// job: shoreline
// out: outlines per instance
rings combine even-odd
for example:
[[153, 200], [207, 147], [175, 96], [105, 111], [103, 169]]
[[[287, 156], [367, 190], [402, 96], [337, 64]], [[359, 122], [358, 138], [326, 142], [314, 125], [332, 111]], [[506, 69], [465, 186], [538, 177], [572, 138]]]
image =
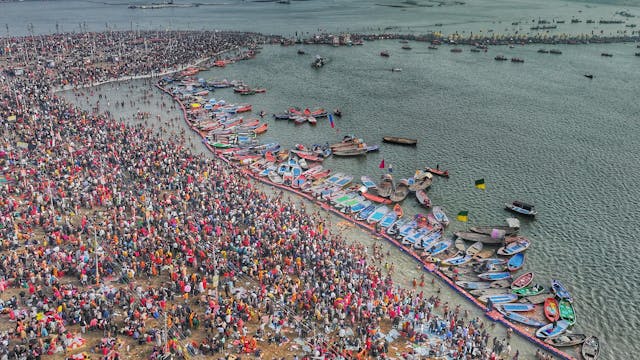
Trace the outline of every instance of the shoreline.
[[[523, 328], [507, 320], [502, 314], [495, 310], [487, 311], [486, 305], [480, 302], [474, 297], [456, 284], [436, 267], [433, 263], [427, 263], [421, 259], [419, 255], [413, 250], [408, 250], [397, 241], [385, 233], [376, 233], [375, 226], [362, 223], [338, 211], [334, 208], [316, 199], [309, 195], [288, 187], [274, 183], [266, 179], [254, 176], [248, 169], [234, 165], [227, 159], [219, 155], [211, 145], [203, 141], [204, 146], [209, 150], [214, 157], [228, 165], [237, 168], [247, 177], [254, 181], [291, 193], [312, 203], [319, 208], [356, 226], [365, 232], [373, 234], [383, 239], [410, 258], [425, 271], [436, 276], [460, 296], [476, 307], [485, 311], [485, 316], [493, 322], [497, 322], [514, 331], [519, 335], [534, 345], [548, 352], [561, 359], [570, 360], [576, 360], [577, 358], [570, 355], [557, 348], [551, 346], [525, 332]], [[182, 112], [184, 121], [189, 128], [200, 136], [199, 132], [192, 125], [188, 119], [185, 105], [179, 100], [175, 98], [172, 93], [158, 84], [153, 84], [159, 89], [166, 94], [172, 97], [173, 101], [178, 103]]]

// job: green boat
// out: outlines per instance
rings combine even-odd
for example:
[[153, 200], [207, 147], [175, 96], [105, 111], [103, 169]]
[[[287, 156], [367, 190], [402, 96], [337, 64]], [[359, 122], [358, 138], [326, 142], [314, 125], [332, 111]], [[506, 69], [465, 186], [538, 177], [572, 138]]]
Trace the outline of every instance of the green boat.
[[224, 149], [232, 147], [232, 145], [227, 143], [226, 143], [215, 142], [210, 145], [216, 148]]
[[545, 288], [541, 285], [536, 284], [536, 285], [519, 289], [515, 289], [511, 291], [518, 296], [524, 297], [537, 295], [545, 291]]
[[559, 301], [559, 306], [560, 318], [568, 321], [570, 325], [574, 325], [576, 320], [576, 317], [575, 312], [573, 306], [570, 302], [565, 299], [563, 299]]

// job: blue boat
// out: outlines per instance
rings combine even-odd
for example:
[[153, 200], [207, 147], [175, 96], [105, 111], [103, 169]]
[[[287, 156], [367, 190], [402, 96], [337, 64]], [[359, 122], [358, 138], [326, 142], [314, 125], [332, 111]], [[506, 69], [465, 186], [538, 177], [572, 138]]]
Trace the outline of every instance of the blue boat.
[[377, 184], [367, 176], [362, 176], [361, 179], [362, 184], [368, 189], [372, 189], [377, 187]]
[[[359, 213], [361, 211], [367, 207], [371, 205], [371, 202], [367, 200], [364, 200], [351, 207], [350, 212], [350, 213], [355, 214]], [[344, 208], [343, 211], [344, 213], [348, 213], [349, 211], [348, 212], [349, 209]]]
[[357, 218], [359, 220], [365, 220], [376, 210], [376, 206], [372, 204], [372, 205], [367, 206], [367, 207], [358, 213]]
[[397, 235], [398, 238], [405, 238], [410, 234], [412, 233], [414, 229], [418, 226], [418, 224], [417, 220], [413, 220], [409, 222], [400, 227], [399, 227]]
[[326, 183], [333, 184], [337, 183], [344, 175], [343, 173], [334, 173], [333, 175], [326, 180], [325, 181]]
[[390, 211], [380, 220], [379, 225], [383, 228], [387, 228], [390, 226], [397, 220], [398, 216], [394, 211]]
[[507, 269], [510, 271], [516, 271], [522, 268], [523, 267], [525, 258], [524, 253], [520, 252], [522, 253], [518, 253], [511, 257], [507, 263]]
[[567, 330], [570, 324], [567, 320], [561, 320], [556, 323], [554, 328], [554, 323], [548, 324], [540, 328], [536, 332], [536, 336], [540, 338], [554, 338], [559, 336]]
[[544, 326], [547, 324], [545, 323], [529, 317], [524, 316], [520, 314], [513, 312], [507, 312], [503, 315], [508, 319], [514, 321], [533, 327], [539, 327]]
[[459, 255], [454, 257], [446, 259], [442, 261], [442, 264], [456, 266], [464, 264], [470, 261], [473, 257], [469, 255]]
[[390, 235], [395, 235], [398, 233], [399, 229], [403, 227], [405, 225], [411, 222], [411, 218], [404, 218], [398, 220], [388, 228], [387, 227], [386, 233]]
[[381, 220], [390, 210], [386, 205], [382, 205], [375, 209], [375, 211], [367, 218], [367, 222], [371, 224], [377, 223], [381, 221]]
[[447, 239], [436, 243], [429, 248], [428, 248], [427, 252], [432, 255], [436, 255], [441, 253], [447, 250], [452, 245], [453, 241], [451, 239]]
[[424, 237], [428, 234], [429, 230], [425, 228], [417, 228], [419, 229], [414, 229], [409, 235], [404, 237], [402, 241], [403, 243], [412, 245], [419, 244], [421, 245], [421, 241], [423, 237]]
[[270, 172], [278, 170], [277, 169], [275, 165], [272, 165], [268, 167], [260, 172], [259, 175], [260, 176], [265, 177], [263, 176], [268, 176]]
[[443, 233], [439, 230], [431, 230], [426, 236], [421, 239], [421, 243], [419, 244], [414, 244], [414, 247], [416, 247], [420, 249], [425, 249], [429, 248], [433, 245], [441, 238], [442, 234]]
[[484, 303], [487, 303], [490, 299], [492, 303], [492, 304], [496, 305], [497, 304], [508, 303], [516, 301], [518, 298], [518, 296], [514, 294], [510, 294], [506, 293], [505, 294], [501, 294], [485, 295], [479, 297], [478, 300]]
[[514, 242], [508, 244], [498, 249], [497, 252], [498, 255], [507, 256], [513, 255], [524, 251], [528, 249], [532, 243], [527, 238], [522, 238]]
[[554, 293], [559, 299], [564, 299], [572, 303], [573, 301], [571, 294], [568, 291], [564, 286], [559, 280], [555, 279], [551, 280], [551, 289]]
[[493, 281], [509, 279], [511, 278], [511, 273], [509, 272], [487, 272], [478, 275], [479, 278], [485, 280], [489, 281]]
[[509, 312], [525, 312], [534, 310], [536, 307], [536, 305], [527, 303], [511, 303], [509, 304], [504, 304], [499, 307], [498, 306], [498, 310], [504, 314], [504, 313]]
[[294, 179], [298, 178], [302, 173], [302, 169], [298, 166], [292, 166], [291, 169], [292, 174]]
[[448, 226], [450, 221], [442, 208], [438, 206], [436, 206], [432, 208], [432, 212], [436, 220], [441, 223], [444, 227]]
[[344, 176], [344, 177], [337, 181], [336, 184], [337, 185], [343, 187], [344, 187], [350, 184], [353, 179], [353, 176]]
[[277, 170], [277, 172], [279, 175], [283, 175], [284, 173], [289, 171], [290, 167], [288, 164], [282, 163], [284, 164], [280, 164]]

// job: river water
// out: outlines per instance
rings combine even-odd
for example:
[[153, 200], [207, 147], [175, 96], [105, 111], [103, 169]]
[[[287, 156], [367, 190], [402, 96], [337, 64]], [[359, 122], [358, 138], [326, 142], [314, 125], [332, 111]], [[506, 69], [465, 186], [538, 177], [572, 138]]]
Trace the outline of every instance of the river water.
[[[206, 79], [239, 79], [268, 89], [267, 93], [244, 98], [224, 89], [212, 95], [230, 102], [251, 102], [256, 110], [275, 114], [291, 106], [341, 108], [344, 114], [333, 130], [324, 119], [314, 127], [267, 119], [271, 127], [262, 139], [278, 141], [284, 146], [338, 141], [345, 134], [356, 134], [371, 144], [381, 144], [381, 151], [360, 159], [328, 159], [325, 165], [339, 171], [378, 178], [385, 172], [377, 167], [381, 160], [392, 165], [395, 178], [407, 177], [426, 165], [450, 169], [451, 179], [437, 179], [428, 194], [435, 204], [442, 205], [452, 218], [461, 210], [469, 210], [469, 224], [500, 224], [509, 214], [503, 210], [504, 203], [515, 198], [536, 204], [539, 214], [535, 221], [522, 221], [523, 233], [534, 240], [524, 269], [536, 271], [537, 281], [546, 285], [552, 277], [562, 280], [574, 296], [578, 320], [575, 330], [598, 335], [603, 343], [602, 359], [621, 359], [640, 353], [640, 311], [634, 310], [640, 296], [633, 286], [640, 281], [636, 253], [637, 209], [640, 192], [635, 184], [640, 175], [639, 123], [640, 61], [634, 44], [555, 46], [564, 53], [558, 56], [536, 53], [541, 46], [492, 47], [487, 53], [451, 53], [446, 46], [430, 51], [424, 43], [411, 43], [412, 51], [401, 50], [398, 41], [380, 41], [347, 48], [305, 47], [307, 55], [296, 55], [297, 47], [265, 47], [256, 59], [199, 74]], [[418, 1], [419, 7], [386, 0], [379, 4], [403, 5], [399, 8], [342, 0], [322, 2], [308, 1], [285, 4], [230, 1], [226, 4], [181, 9], [135, 10], [123, 6], [71, 1], [7, 3], [0, 5], [11, 35], [28, 33], [33, 23], [33, 33], [64, 31], [119, 29], [231, 29], [290, 35], [319, 31], [370, 31], [398, 26], [388, 31], [423, 33], [433, 29], [449, 33], [528, 31], [531, 20], [566, 20], [554, 32], [616, 34], [630, 29], [622, 25], [585, 24], [585, 19], [626, 19], [614, 14], [623, 9], [640, 16], [640, 8], [621, 2], [594, 3], [551, 1], [477, 1], [463, 5], [426, 6], [434, 3]], [[380, 143], [383, 135], [405, 136], [419, 139], [415, 149]], [[316, 71], [309, 66], [316, 53], [331, 59], [328, 65]], [[525, 64], [493, 61], [497, 54], [525, 59]], [[408, 212], [420, 211], [411, 197], [403, 205]], [[474, 180], [485, 178], [487, 190], [474, 189]], [[141, 103], [132, 106], [148, 112], [154, 106]], [[468, 225], [452, 221], [451, 230], [464, 229]], [[380, 50], [389, 50], [391, 58], [379, 57]], [[573, 16], [584, 21], [579, 24], [568, 24]], [[638, 18], [629, 18], [627, 24], [638, 23]], [[603, 52], [614, 54], [612, 58], [599, 56]], [[391, 68], [401, 68], [403, 72], [390, 72]], [[114, 86], [107, 91], [112, 94], [118, 91]]]

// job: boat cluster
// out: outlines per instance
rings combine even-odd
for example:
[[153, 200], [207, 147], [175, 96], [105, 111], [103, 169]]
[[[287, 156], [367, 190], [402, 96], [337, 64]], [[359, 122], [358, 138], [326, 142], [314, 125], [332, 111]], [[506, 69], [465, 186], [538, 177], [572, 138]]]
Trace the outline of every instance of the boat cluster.
[[[425, 260], [439, 265], [443, 274], [449, 277], [481, 302], [486, 303], [488, 308], [498, 310], [507, 320], [531, 327], [536, 336], [548, 344], [557, 347], [577, 346], [584, 343], [582, 353], [593, 354], [598, 352], [597, 338], [570, 332], [576, 321], [576, 314], [573, 304], [573, 297], [559, 280], [552, 280], [549, 287], [534, 282], [535, 277], [533, 271], [516, 276], [516, 272], [523, 268], [525, 260], [524, 252], [533, 244], [531, 240], [519, 234], [519, 222], [515, 219], [508, 219], [508, 225], [488, 226], [475, 226], [466, 231], [455, 232], [453, 237], [447, 241], [455, 245], [438, 256], [429, 256]], [[523, 206], [529, 206], [519, 202], [513, 202]]]
[[321, 108], [313, 110], [306, 108], [305, 110], [295, 107], [291, 107], [286, 111], [282, 113], [273, 115], [276, 120], [288, 120], [293, 121], [294, 124], [299, 125], [306, 123], [308, 123], [311, 125], [316, 125], [319, 118], [325, 118], [329, 116], [329, 114], [326, 110]]

